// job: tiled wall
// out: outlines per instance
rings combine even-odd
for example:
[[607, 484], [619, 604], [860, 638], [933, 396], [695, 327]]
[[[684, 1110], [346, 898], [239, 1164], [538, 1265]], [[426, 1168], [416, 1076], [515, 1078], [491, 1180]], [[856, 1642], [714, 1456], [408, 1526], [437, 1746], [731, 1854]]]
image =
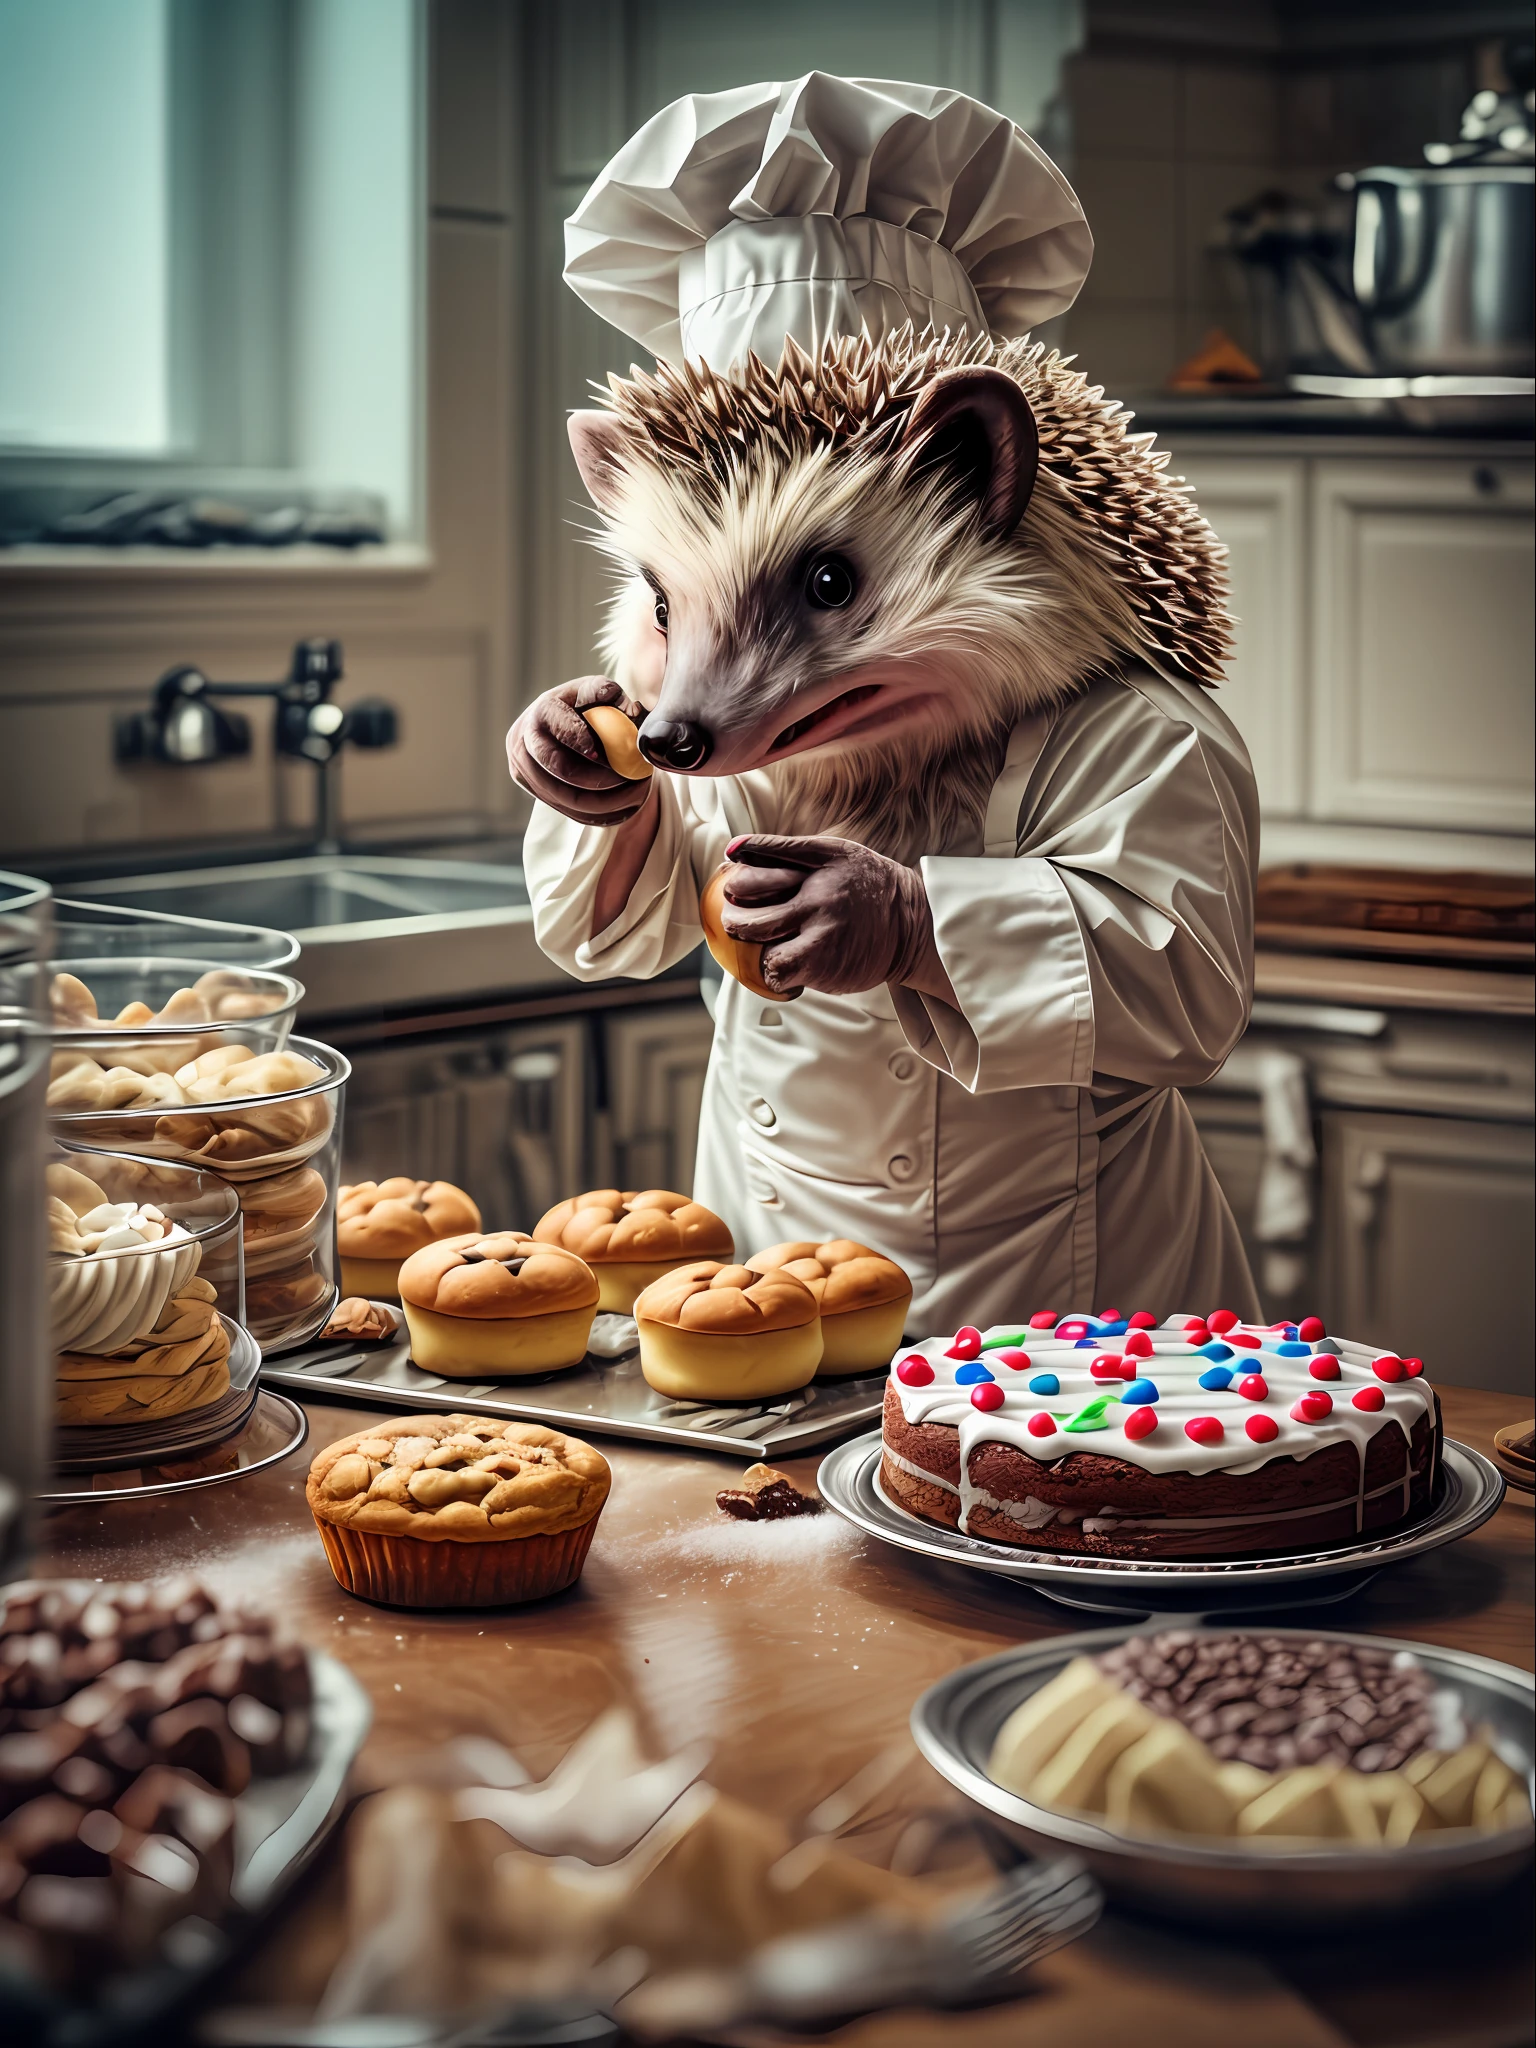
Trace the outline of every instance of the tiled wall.
[[[1118, 393], [1157, 388], [1215, 326], [1252, 346], [1246, 293], [1234, 265], [1210, 246], [1227, 210], [1275, 186], [1300, 198], [1316, 197], [1337, 170], [1383, 162], [1418, 163], [1424, 141], [1456, 135], [1461, 110], [1477, 85], [1487, 49], [1470, 34], [1425, 48], [1319, 50], [1286, 44], [1284, 10], [1234, 2], [1210, 15], [1201, 38], [1159, 9], [1089, 6], [1086, 46], [1065, 65], [1062, 90], [1073, 146], [1072, 177], [1095, 233], [1097, 254], [1088, 284], [1065, 324], [1064, 341], [1094, 378]], [[1239, 29], [1256, 48], [1219, 47], [1240, 42]]]

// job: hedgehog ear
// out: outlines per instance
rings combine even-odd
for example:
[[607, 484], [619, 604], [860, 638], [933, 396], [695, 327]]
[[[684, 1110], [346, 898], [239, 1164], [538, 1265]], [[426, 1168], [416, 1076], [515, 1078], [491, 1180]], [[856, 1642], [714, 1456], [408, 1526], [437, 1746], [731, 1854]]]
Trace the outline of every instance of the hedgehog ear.
[[1038, 467], [1038, 435], [1030, 407], [1018, 383], [998, 369], [979, 367], [960, 367], [941, 372], [913, 404], [902, 438], [902, 463], [913, 478], [925, 478], [939, 471], [951, 479], [958, 495], [978, 506], [983, 528], [992, 538], [1005, 539], [1017, 528], [1032, 495]]
[[616, 511], [624, 473], [623, 454], [624, 430], [620, 421], [611, 413], [599, 410], [575, 410], [568, 418], [568, 436], [578, 470], [594, 504], [601, 512]]

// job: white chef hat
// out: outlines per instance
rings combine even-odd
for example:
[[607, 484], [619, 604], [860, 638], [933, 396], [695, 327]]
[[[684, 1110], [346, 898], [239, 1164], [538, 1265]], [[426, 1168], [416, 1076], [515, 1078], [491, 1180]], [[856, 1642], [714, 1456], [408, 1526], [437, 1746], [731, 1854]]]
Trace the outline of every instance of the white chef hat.
[[566, 224], [566, 283], [602, 317], [659, 356], [725, 368], [752, 353], [775, 364], [788, 337], [811, 349], [826, 338], [868, 331], [873, 338], [904, 323], [1013, 337], [1071, 306], [1090, 267], [1092, 238], [1075, 194], [1045, 154], [1007, 118], [954, 90], [812, 73], [788, 84], [767, 83], [678, 99], [649, 120], [607, 165]]

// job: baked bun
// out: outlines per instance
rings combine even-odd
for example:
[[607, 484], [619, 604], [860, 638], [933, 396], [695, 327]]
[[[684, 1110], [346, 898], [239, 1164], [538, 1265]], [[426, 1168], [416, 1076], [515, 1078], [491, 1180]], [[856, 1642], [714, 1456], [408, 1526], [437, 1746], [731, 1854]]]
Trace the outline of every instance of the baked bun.
[[630, 1314], [640, 1293], [667, 1272], [685, 1263], [706, 1259], [729, 1260], [735, 1253], [729, 1229], [715, 1214], [686, 1196], [666, 1190], [623, 1191], [603, 1188], [569, 1198], [543, 1215], [531, 1234], [541, 1242], [563, 1246], [590, 1265], [598, 1276], [600, 1310]]
[[369, 1181], [340, 1188], [337, 1213], [337, 1246], [341, 1261], [341, 1285], [347, 1295], [397, 1297], [400, 1264], [415, 1252], [444, 1238], [481, 1230], [481, 1213], [469, 1196], [451, 1183], [392, 1177], [382, 1182]]
[[653, 775], [653, 766], [641, 753], [638, 746], [638, 728], [617, 705], [599, 705], [587, 708], [580, 714], [598, 741], [607, 765], [623, 779], [639, 782], [648, 779]]
[[762, 978], [762, 946], [758, 943], [737, 941], [727, 934], [723, 924], [726, 866], [722, 865], [709, 879], [700, 898], [700, 921], [708, 950], [722, 968], [752, 993], [768, 1001], [783, 1002], [794, 1000], [802, 991], [781, 992], [770, 988]]
[[399, 1292], [410, 1332], [413, 1361], [423, 1370], [475, 1379], [488, 1373], [513, 1375], [547, 1371], [582, 1360], [598, 1303], [598, 1282], [591, 1268], [573, 1253], [520, 1232], [470, 1232], [434, 1243], [411, 1255], [400, 1267]]
[[676, 1269], [646, 1288], [635, 1304], [643, 1376], [659, 1392], [679, 1400], [756, 1400], [799, 1389], [814, 1376], [822, 1353], [822, 1330], [816, 1299], [804, 1282], [780, 1270], [762, 1276], [746, 1267], [701, 1260]]
[[584, 1441], [539, 1426], [477, 1416], [419, 1414], [374, 1422], [320, 1451], [310, 1468], [305, 1494], [339, 1584], [365, 1597], [401, 1606], [489, 1606], [540, 1598], [565, 1588], [578, 1576], [612, 1481], [607, 1461]]
[[824, 1242], [792, 1241], [773, 1246], [749, 1259], [747, 1267], [755, 1273], [788, 1272], [805, 1284], [816, 1299], [823, 1321], [823, 1354], [817, 1376], [832, 1377], [884, 1370], [901, 1344], [912, 1291], [910, 1279], [894, 1261], [849, 1239]]

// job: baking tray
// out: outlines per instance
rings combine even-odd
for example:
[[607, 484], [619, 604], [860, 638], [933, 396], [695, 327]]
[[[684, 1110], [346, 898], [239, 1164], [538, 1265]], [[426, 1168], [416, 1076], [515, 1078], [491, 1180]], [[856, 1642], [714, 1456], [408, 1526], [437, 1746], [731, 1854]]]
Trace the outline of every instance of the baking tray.
[[313, 1699], [310, 1750], [302, 1767], [273, 1777], [257, 1778], [235, 1801], [234, 1865], [231, 1915], [216, 1926], [199, 1918], [183, 1921], [164, 1936], [160, 1961], [104, 1981], [89, 2007], [46, 1994], [29, 1997], [11, 1977], [0, 1978], [0, 2040], [26, 2041], [40, 2048], [116, 2048], [119, 2043], [164, 2041], [174, 2013], [229, 1961], [263, 1915], [306, 1867], [343, 1809], [347, 1776], [368, 1730], [373, 1712], [368, 1694], [346, 1667], [321, 1652], [309, 1651]]
[[[993, 1783], [986, 1770], [995, 1737], [1010, 1713], [1078, 1655], [1102, 1653], [1137, 1631], [1124, 1625], [1018, 1647], [948, 1674], [920, 1697], [910, 1716], [914, 1741], [932, 1766], [1035, 1855], [1075, 1851], [1112, 1896], [1158, 1916], [1243, 1929], [1306, 1925], [1335, 1931], [1350, 1922], [1458, 1905], [1509, 1882], [1531, 1860], [1533, 1822], [1495, 1833], [1429, 1837], [1393, 1849], [1252, 1847], [1229, 1840], [1154, 1840], [1118, 1835], [1094, 1818], [1045, 1809]], [[1412, 1654], [1438, 1683], [1459, 1692], [1468, 1724], [1492, 1726], [1497, 1749], [1530, 1786], [1536, 1747], [1536, 1680], [1509, 1666], [1468, 1653], [1372, 1635], [1265, 1627], [1254, 1632]]]
[[923, 1521], [889, 1499], [878, 1483], [881, 1435], [875, 1430], [838, 1447], [821, 1462], [817, 1485], [826, 1504], [872, 1536], [934, 1560], [964, 1566], [1020, 1583], [1063, 1604], [1105, 1613], [1181, 1615], [1245, 1613], [1339, 1601], [1352, 1595], [1382, 1568], [1456, 1541], [1482, 1525], [1497, 1509], [1505, 1491], [1502, 1477], [1488, 1460], [1461, 1443], [1446, 1439], [1431, 1507], [1412, 1527], [1310, 1552], [1230, 1560], [1139, 1561], [1032, 1551], [973, 1537]]
[[631, 1342], [632, 1318], [603, 1315], [594, 1326], [594, 1337], [617, 1355], [589, 1354], [580, 1366], [545, 1375], [497, 1381], [462, 1380], [425, 1373], [411, 1362], [405, 1333], [382, 1345], [319, 1343], [262, 1363], [262, 1384], [313, 1398], [320, 1395], [401, 1411], [470, 1412], [532, 1422], [581, 1435], [610, 1435], [760, 1459], [787, 1457], [816, 1448], [861, 1428], [880, 1415], [888, 1373], [818, 1383], [761, 1404], [713, 1404], [676, 1402], [651, 1390], [640, 1373], [637, 1336]]

